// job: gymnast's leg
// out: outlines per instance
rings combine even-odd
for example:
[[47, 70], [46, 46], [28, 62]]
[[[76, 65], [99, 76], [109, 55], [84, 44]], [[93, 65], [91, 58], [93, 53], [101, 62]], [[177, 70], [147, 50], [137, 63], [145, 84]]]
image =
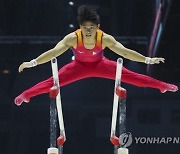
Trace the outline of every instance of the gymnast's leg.
[[[142, 74], [136, 73], [127, 69], [124, 67], [123, 66], [122, 73], [122, 79], [121, 77], [122, 82], [128, 83], [139, 87], [145, 87], [154, 88], [158, 89], [163, 93], [167, 91], [171, 91], [174, 92], [178, 90], [178, 87], [175, 85], [167, 83], [164, 82]], [[112, 79], [114, 80], [115, 79], [116, 69], [116, 62], [109, 60], [105, 58], [103, 58], [98, 64], [95, 70], [95, 74], [93, 74], [97, 77], [102, 77]]]
[[[75, 60], [61, 68], [58, 73], [60, 82], [60, 86], [63, 86], [75, 81], [79, 80], [86, 77], [90, 76], [90, 70], [87, 69], [90, 68], [85, 66], [87, 65], [82, 65], [84, 64], [79, 62]], [[24, 102], [29, 102], [32, 97], [45, 93], [48, 93], [50, 89], [53, 85], [53, 79], [51, 76], [50, 78], [41, 82], [40, 82], [34, 86], [24, 91], [23, 93], [16, 97], [14, 101], [16, 105], [20, 105]]]

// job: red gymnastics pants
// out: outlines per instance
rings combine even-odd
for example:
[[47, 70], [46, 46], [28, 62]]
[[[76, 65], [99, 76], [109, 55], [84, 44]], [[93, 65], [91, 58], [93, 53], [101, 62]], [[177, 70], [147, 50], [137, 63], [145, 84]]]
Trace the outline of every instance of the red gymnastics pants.
[[[97, 62], [80, 62], [76, 60], [75, 60], [61, 68], [58, 73], [59, 74], [60, 86], [63, 86], [71, 83], [78, 80], [90, 77], [97, 77], [110, 79], [115, 80], [116, 68], [116, 62], [106, 59], [108, 58], [104, 58]], [[134, 85], [140, 87], [147, 87], [159, 89], [161, 91], [163, 91], [166, 84], [167, 83], [152, 78], [148, 76], [136, 73], [129, 70], [124, 67], [123, 66], [122, 73], [122, 79], [121, 77], [122, 82]], [[32, 97], [40, 94], [49, 92], [50, 89], [53, 85], [53, 79], [51, 76], [50, 78], [39, 83], [23, 92], [24, 96], [29, 100]]]

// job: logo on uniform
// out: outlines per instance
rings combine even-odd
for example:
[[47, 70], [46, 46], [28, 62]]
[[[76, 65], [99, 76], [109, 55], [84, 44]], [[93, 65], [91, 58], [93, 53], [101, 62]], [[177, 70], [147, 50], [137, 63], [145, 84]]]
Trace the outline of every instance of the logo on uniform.
[[93, 51], [93, 55], [97, 55], [99, 52], [100, 51]]
[[81, 54], [83, 54], [85, 52], [79, 51], [77, 51]]

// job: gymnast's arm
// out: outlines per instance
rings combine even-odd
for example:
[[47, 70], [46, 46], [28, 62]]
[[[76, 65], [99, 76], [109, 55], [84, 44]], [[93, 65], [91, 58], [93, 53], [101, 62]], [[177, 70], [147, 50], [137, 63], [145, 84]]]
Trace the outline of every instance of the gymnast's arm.
[[127, 48], [122, 45], [122, 44], [115, 40], [115, 38], [110, 35], [106, 34], [104, 34], [103, 36], [102, 43], [103, 41], [103, 46], [106, 47], [107, 47], [114, 52], [119, 55], [127, 59], [134, 61], [150, 64], [159, 64], [161, 62], [165, 63], [164, 62], [165, 59], [164, 58], [160, 58], [154, 57], [155, 58], [146, 57], [139, 53], [133, 50]]
[[76, 35], [75, 33], [71, 33], [67, 35], [66, 35], [55, 47], [43, 53], [35, 59], [34, 59], [29, 62], [23, 62], [19, 67], [19, 72], [23, 71], [24, 68], [30, 68], [35, 66], [38, 65], [45, 63], [49, 61], [54, 57], [60, 56], [62, 54], [70, 48], [70, 47], [75, 46], [76, 42], [77, 43]]

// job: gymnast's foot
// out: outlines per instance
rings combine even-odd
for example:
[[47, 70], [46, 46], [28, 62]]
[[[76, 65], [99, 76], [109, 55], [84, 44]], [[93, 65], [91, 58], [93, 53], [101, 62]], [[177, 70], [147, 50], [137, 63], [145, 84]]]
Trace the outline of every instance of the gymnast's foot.
[[164, 93], [168, 91], [172, 92], [176, 92], [178, 89], [179, 88], [175, 85], [171, 84], [164, 84], [164, 86], [160, 89], [161, 93]]
[[29, 101], [30, 103], [30, 99], [26, 97], [24, 93], [21, 94], [14, 99], [14, 103], [18, 106], [19, 106], [24, 102], [28, 103]]

